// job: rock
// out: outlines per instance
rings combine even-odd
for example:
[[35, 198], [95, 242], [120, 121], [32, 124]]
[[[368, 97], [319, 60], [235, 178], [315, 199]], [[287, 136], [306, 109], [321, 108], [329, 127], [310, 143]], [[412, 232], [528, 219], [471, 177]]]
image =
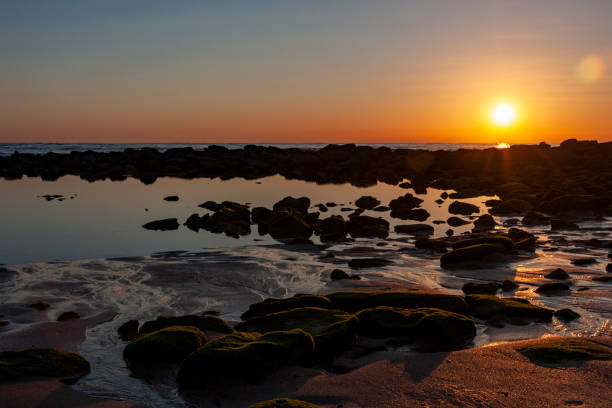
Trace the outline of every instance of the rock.
[[485, 244], [498, 245], [503, 246], [507, 250], [511, 252], [515, 251], [516, 247], [512, 240], [506, 236], [489, 234], [483, 235], [475, 234], [468, 238], [457, 241], [452, 246], [453, 249], [459, 249], [481, 244]]
[[547, 216], [538, 212], [532, 211], [528, 211], [521, 221], [523, 225], [531, 226], [544, 225], [548, 225], [550, 222], [550, 217]]
[[452, 217], [448, 218], [447, 222], [449, 226], [456, 227], [468, 224], [471, 222], [469, 221], [467, 221], [457, 217]]
[[374, 208], [380, 204], [380, 201], [374, 197], [370, 196], [363, 196], [361, 197], [355, 201], [355, 205], [358, 207], [363, 209], [370, 210]]
[[567, 284], [558, 282], [553, 282], [555, 283], [546, 283], [539, 286], [535, 291], [536, 293], [543, 294], [552, 294], [550, 293], [556, 294], [559, 292], [569, 292], [570, 288]]
[[218, 211], [223, 208], [223, 206], [213, 201], [207, 201], [197, 206], [206, 209], [207, 209], [214, 212]]
[[268, 224], [274, 215], [273, 211], [267, 208], [263, 207], [256, 207], [251, 210], [251, 218], [254, 224]]
[[423, 292], [396, 291], [378, 292], [358, 292], [334, 292], [325, 296], [332, 302], [332, 308], [352, 313], [362, 310], [384, 306], [395, 307], [404, 309], [427, 308], [435, 308], [465, 315], [468, 315], [468, 309], [463, 297], [455, 295]]
[[446, 250], [449, 245], [447, 241], [440, 239], [417, 238], [415, 242], [415, 248], [430, 250], [434, 251], [441, 252], [447, 251]]
[[370, 238], [374, 237], [383, 238], [387, 238], [389, 231], [389, 223], [382, 218], [378, 218], [366, 216], [351, 216], [347, 224], [347, 232], [354, 238]]
[[170, 218], [166, 219], [152, 221], [147, 223], [142, 226], [144, 229], [164, 231], [169, 230], [175, 230], [179, 228], [179, 224], [177, 218]]
[[430, 235], [434, 233], [434, 228], [427, 224], [411, 224], [407, 225], [396, 225], [393, 230], [397, 233], [404, 234], [419, 236], [424, 235]]
[[556, 218], [552, 218], [550, 219], [551, 227], [551, 231], [566, 230], [577, 230], [581, 228], [577, 224], [563, 219]]
[[328, 309], [332, 308], [331, 302], [327, 297], [323, 296], [307, 294], [299, 294], [290, 298], [282, 299], [269, 298], [257, 303], [250, 305], [249, 309], [240, 317], [244, 320], [256, 317], [293, 309], [307, 307], [314, 307]]
[[392, 210], [392, 214], [400, 210], [408, 210], [413, 209], [419, 206], [424, 201], [412, 195], [413, 194], [407, 193], [406, 194], [395, 199], [390, 201], [388, 207]]
[[543, 212], [551, 214], [558, 214], [576, 211], [584, 212], [585, 211], [593, 211], [598, 212], [604, 210], [607, 206], [605, 201], [602, 199], [593, 195], [569, 194], [554, 198], [548, 202], [542, 204], [542, 208]]
[[487, 318], [496, 317], [504, 321], [512, 323], [524, 323], [533, 321], [540, 322], [548, 322], [552, 320], [553, 311], [548, 309], [510, 299], [502, 298], [492, 295], [472, 294], [474, 295], [467, 295], [465, 299], [469, 307], [471, 314], [478, 317]]
[[406, 309], [383, 306], [363, 310], [357, 313], [359, 324], [359, 336], [372, 338], [403, 337], [411, 341], [427, 341], [430, 348], [432, 343], [438, 346], [455, 346], [463, 344], [473, 338], [476, 334], [476, 328], [474, 322], [467, 316], [435, 308], [426, 308]]
[[344, 271], [340, 269], [334, 269], [330, 274], [330, 279], [334, 281], [337, 280], [347, 280], [345, 279], [354, 280], [360, 280], [360, 277], [356, 275], [350, 275], [348, 274]]
[[167, 201], [174, 202], [179, 201], [179, 197], [175, 195], [170, 195], [172, 196], [168, 196], [164, 197], [164, 200]]
[[139, 324], [138, 320], [129, 320], [120, 326], [117, 331], [121, 340], [130, 340], [138, 336], [138, 330]]
[[428, 211], [424, 209], [401, 209], [391, 210], [391, 217], [406, 220], [425, 221], [430, 215]]
[[283, 366], [307, 363], [312, 360], [314, 349], [314, 341], [311, 335], [299, 329], [287, 331], [269, 332], [265, 334], [238, 332], [219, 338], [209, 342], [187, 357], [181, 365], [178, 373], [177, 382], [180, 388], [199, 388], [214, 387], [220, 384], [228, 384], [251, 383], [259, 381], [276, 371]]
[[233, 330], [229, 324], [222, 319], [214, 316], [206, 315], [201, 314], [202, 315], [165, 316], [159, 316], [157, 319], [145, 322], [140, 328], [139, 333], [140, 335], [160, 330], [166, 328], [176, 326], [193, 326], [204, 332], [212, 331], [222, 333], [232, 333]]
[[236, 325], [236, 330], [242, 331], [263, 333], [277, 331], [300, 329], [312, 335], [315, 345], [315, 353], [320, 354], [334, 354], [347, 348], [354, 340], [357, 333], [358, 321], [354, 315], [343, 311], [309, 307], [303, 307], [279, 312], [259, 317], [255, 317]]
[[523, 241], [531, 238], [535, 238], [535, 236], [529, 232], [518, 228], [512, 227], [508, 230], [508, 235], [511, 239], [512, 241], [517, 242]]
[[388, 265], [394, 263], [388, 259], [382, 258], [377, 258], [358, 258], [352, 259], [348, 262], [348, 266], [353, 269], [369, 268], [380, 267]]
[[445, 200], [440, 199], [436, 199], [435, 202], [436, 203], [440, 205], [445, 202], [443, 201]]
[[536, 247], [537, 239], [536, 237], [532, 237], [524, 239], [518, 242], [516, 242], [516, 248], [522, 250], [527, 251], [534, 252]]
[[39, 301], [30, 305], [29, 307], [42, 311], [46, 310], [51, 307], [50, 306], [49, 304], [43, 301]]
[[608, 347], [586, 340], [585, 339], [544, 339], [534, 343], [528, 344], [518, 348], [517, 350], [529, 358], [538, 362], [549, 363], [557, 363], [569, 360], [572, 361], [597, 360], [608, 360], [612, 359], [612, 352]]
[[514, 290], [520, 286], [513, 281], [509, 280], [504, 280], [502, 283], [501, 288], [503, 292], [509, 292]]
[[381, 212], [385, 212], [390, 210], [390, 208], [386, 206], [378, 206], [374, 208], [373, 207], [373, 211]]
[[273, 210], [274, 212], [278, 212], [284, 210], [291, 210], [292, 212], [296, 212], [302, 215], [306, 215], [310, 206], [310, 199], [306, 197], [294, 198], [289, 196], [284, 198], [275, 204], [274, 203]]
[[321, 204], [317, 204], [316, 207], [320, 212], [327, 212], [328, 210], [328, 209], [324, 204], [320, 203]]
[[502, 245], [498, 244], [477, 244], [471, 246], [455, 249], [442, 255], [440, 260], [442, 268], [448, 269], [459, 268], [477, 268], [482, 267], [482, 261], [491, 260], [491, 257], [497, 255], [512, 255], [516, 254], [516, 251], [509, 250]]
[[302, 401], [286, 398], [280, 398], [253, 404], [247, 408], [322, 408], [322, 407]]
[[501, 284], [494, 282], [480, 283], [468, 282], [462, 287], [462, 291], [467, 294], [494, 294], [498, 292], [501, 288]]
[[76, 312], [72, 311], [67, 311], [60, 314], [57, 319], [58, 322], [71, 320], [80, 319], [80, 315]]
[[207, 340], [205, 334], [197, 328], [192, 326], [175, 326], [166, 328], [142, 335], [136, 339], [127, 344], [122, 355], [130, 367], [130, 368], [135, 369], [150, 367], [156, 364], [163, 363], [174, 363], [179, 362], [205, 344]]
[[21, 351], [14, 351], [0, 352], [0, 381], [6, 381], [32, 377], [48, 377], [57, 378], [66, 383], [71, 383], [86, 374], [90, 372], [90, 364], [80, 355], [72, 352], [43, 348], [32, 348]]
[[476, 230], [479, 230], [484, 231], [493, 229], [497, 224], [492, 216], [488, 214], [484, 214], [474, 221], [474, 225]]
[[578, 266], [584, 266], [591, 265], [597, 263], [597, 260], [594, 258], [578, 258], [580, 259], [575, 259], [571, 261], [573, 265]]
[[504, 200], [489, 210], [490, 214], [496, 215], [505, 216], [525, 213], [533, 208], [532, 204], [526, 201], [519, 199], [510, 199], [508, 200]]
[[313, 233], [313, 227], [307, 223], [302, 219], [292, 213], [283, 211], [275, 213], [274, 217], [269, 221], [268, 230], [269, 234], [275, 239], [282, 241], [299, 238], [302, 239], [308, 239]]
[[564, 270], [560, 268], [558, 268], [544, 276], [545, 278], [559, 280], [566, 280], [570, 278], [570, 275]]
[[598, 276], [593, 278], [593, 281], [604, 282], [608, 282], [612, 281], [612, 276], [608, 275], [606, 276]]
[[580, 314], [577, 313], [570, 309], [565, 308], [567, 309], [561, 309], [554, 312], [554, 316], [563, 321], [566, 322], [572, 321], [577, 319], [581, 317]]
[[606, 266], [606, 272], [612, 273], [612, 263], [608, 263]]
[[[454, 201], [454, 202], [450, 204], [448, 211], [452, 214], [469, 215], [480, 212], [478, 206], [471, 204], [463, 202], [458, 201]], [[451, 225], [449, 222], [449, 225], [453, 226], [455, 225]]]
[[484, 202], [485, 206], [492, 207], [494, 207], [498, 205], [502, 202], [502, 200], [496, 199], [491, 199]]
[[345, 239], [346, 237], [348, 227], [343, 217], [339, 215], [335, 215], [321, 220], [318, 225], [319, 230], [320, 238], [322, 242], [326, 242], [339, 241]]

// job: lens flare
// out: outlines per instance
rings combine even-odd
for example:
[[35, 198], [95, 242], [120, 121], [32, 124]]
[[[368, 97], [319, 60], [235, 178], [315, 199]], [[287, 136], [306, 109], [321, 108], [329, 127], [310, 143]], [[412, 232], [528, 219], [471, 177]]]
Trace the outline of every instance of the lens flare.
[[603, 78], [605, 74], [606, 70], [606, 65], [603, 59], [598, 55], [590, 55], [585, 57], [581, 60], [577, 66], [576, 73], [578, 80], [585, 83], [593, 83], [597, 82]]

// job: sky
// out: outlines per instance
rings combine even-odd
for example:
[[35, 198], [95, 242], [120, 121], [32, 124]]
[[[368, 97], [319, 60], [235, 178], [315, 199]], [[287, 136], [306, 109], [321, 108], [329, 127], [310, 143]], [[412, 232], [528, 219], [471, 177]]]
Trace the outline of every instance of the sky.
[[[570, 137], [612, 141], [612, 0], [436, 0], [420, 1], [300, 0], [257, 1], [125, 0], [4, 0], [0, 2], [0, 142], [201, 142], [205, 143], [456, 142], [558, 142]], [[503, 128], [491, 122], [491, 112], [498, 103], [510, 104], [516, 111], [516, 122]]]

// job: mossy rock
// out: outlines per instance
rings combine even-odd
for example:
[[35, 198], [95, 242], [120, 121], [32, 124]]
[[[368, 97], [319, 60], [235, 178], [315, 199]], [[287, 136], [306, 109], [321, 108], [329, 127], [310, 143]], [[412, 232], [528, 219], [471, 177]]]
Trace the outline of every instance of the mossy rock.
[[297, 400], [285, 398], [276, 399], [260, 402], [252, 405], [247, 408], [321, 408], [320, 406]]
[[290, 298], [282, 299], [269, 298], [257, 303], [250, 305], [249, 309], [240, 317], [244, 320], [260, 316], [292, 309], [304, 307], [315, 307], [327, 309], [332, 309], [331, 301], [327, 297], [307, 294], [300, 294]]
[[359, 322], [359, 334], [364, 337], [381, 338], [400, 336], [412, 340], [425, 340], [440, 345], [458, 345], [472, 339], [476, 334], [475, 324], [469, 317], [459, 314], [435, 308], [404, 309], [383, 306], [360, 311], [357, 315]]
[[407, 309], [419, 308], [423, 307], [436, 308], [456, 313], [468, 315], [468, 307], [463, 297], [455, 295], [434, 293], [401, 291], [373, 292], [357, 291], [355, 292], [336, 292], [326, 295], [331, 301], [333, 309], [342, 310], [350, 313], [354, 313], [361, 310], [383, 306], [395, 307]]
[[301, 329], [311, 334], [314, 338], [316, 353], [321, 354], [332, 354], [343, 350], [352, 344], [357, 333], [358, 325], [357, 318], [352, 314], [341, 311], [310, 307], [303, 307], [275, 313], [264, 316], [253, 318], [237, 325], [236, 330], [246, 331], [265, 332], [296, 329]]
[[214, 316], [206, 315], [186, 315], [182, 316], [160, 316], [154, 320], [145, 322], [140, 328], [139, 333], [140, 335], [153, 332], [164, 328], [176, 326], [193, 326], [204, 332], [213, 331], [226, 334], [234, 332], [233, 331], [232, 327], [222, 319]]
[[181, 365], [178, 373], [177, 382], [181, 388], [199, 388], [224, 384], [251, 383], [259, 381], [278, 370], [282, 366], [301, 364], [307, 363], [312, 360], [315, 344], [311, 335], [300, 329], [271, 332], [265, 334], [255, 333], [236, 332], [214, 340], [204, 345], [185, 359]]
[[123, 357], [131, 367], [144, 367], [153, 365], [159, 363], [174, 363], [182, 361], [185, 357], [193, 352], [207, 342], [205, 334], [198, 328], [191, 326], [176, 326], [166, 328], [142, 335], [136, 339], [127, 344], [123, 353]]
[[483, 266], [482, 262], [487, 260], [492, 255], [513, 255], [517, 253], [516, 250], [510, 250], [501, 244], [492, 244], [482, 243], [453, 250], [442, 255], [440, 262], [442, 268], [449, 269], [465, 267], [474, 267], [478, 268]]
[[546, 363], [557, 363], [565, 361], [605, 360], [612, 360], [612, 349], [586, 340], [578, 339], [551, 339], [549, 340], [543, 340], [536, 343], [526, 345], [518, 348], [517, 350], [534, 361]]
[[86, 359], [78, 354], [66, 351], [44, 348], [35, 348], [19, 351], [0, 352], [0, 380], [11, 380], [28, 377], [50, 377], [57, 378], [65, 382], [72, 382], [90, 372], [90, 366]]
[[521, 323], [533, 321], [547, 322], [552, 320], [553, 311], [551, 310], [527, 303], [523, 303], [516, 300], [502, 298], [492, 295], [472, 294], [474, 295], [467, 295], [465, 299], [470, 309], [470, 313], [475, 316], [485, 318], [490, 318], [495, 317], [511, 323]]

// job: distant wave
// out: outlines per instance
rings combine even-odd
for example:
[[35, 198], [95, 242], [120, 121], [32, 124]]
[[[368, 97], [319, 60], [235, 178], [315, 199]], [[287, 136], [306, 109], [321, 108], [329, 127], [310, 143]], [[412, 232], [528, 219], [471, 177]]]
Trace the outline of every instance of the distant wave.
[[[110, 143], [106, 144], [98, 143], [5, 143], [0, 145], [0, 156], [9, 156], [15, 152], [35, 154], [45, 154], [50, 152], [62, 154], [66, 154], [72, 151], [85, 151], [89, 150], [97, 152], [113, 152], [122, 151], [127, 148], [139, 149], [144, 148], [154, 148], [163, 151], [173, 148], [191, 147], [196, 150], [202, 150], [211, 145], [225, 146], [229, 149], [240, 149], [245, 146], [254, 144], [260, 146], [274, 146], [280, 148], [295, 148], [315, 150], [325, 147], [327, 143], [298, 144], [290, 143], [275, 144], [269, 143], [235, 143], [227, 144], [219, 143], [195, 144], [173, 143]], [[379, 143], [356, 144], [360, 146], [380, 147], [385, 146], [391, 149], [405, 149], [440, 150], [481, 149], [495, 147], [495, 144], [485, 143], [397, 143], [391, 144]]]

